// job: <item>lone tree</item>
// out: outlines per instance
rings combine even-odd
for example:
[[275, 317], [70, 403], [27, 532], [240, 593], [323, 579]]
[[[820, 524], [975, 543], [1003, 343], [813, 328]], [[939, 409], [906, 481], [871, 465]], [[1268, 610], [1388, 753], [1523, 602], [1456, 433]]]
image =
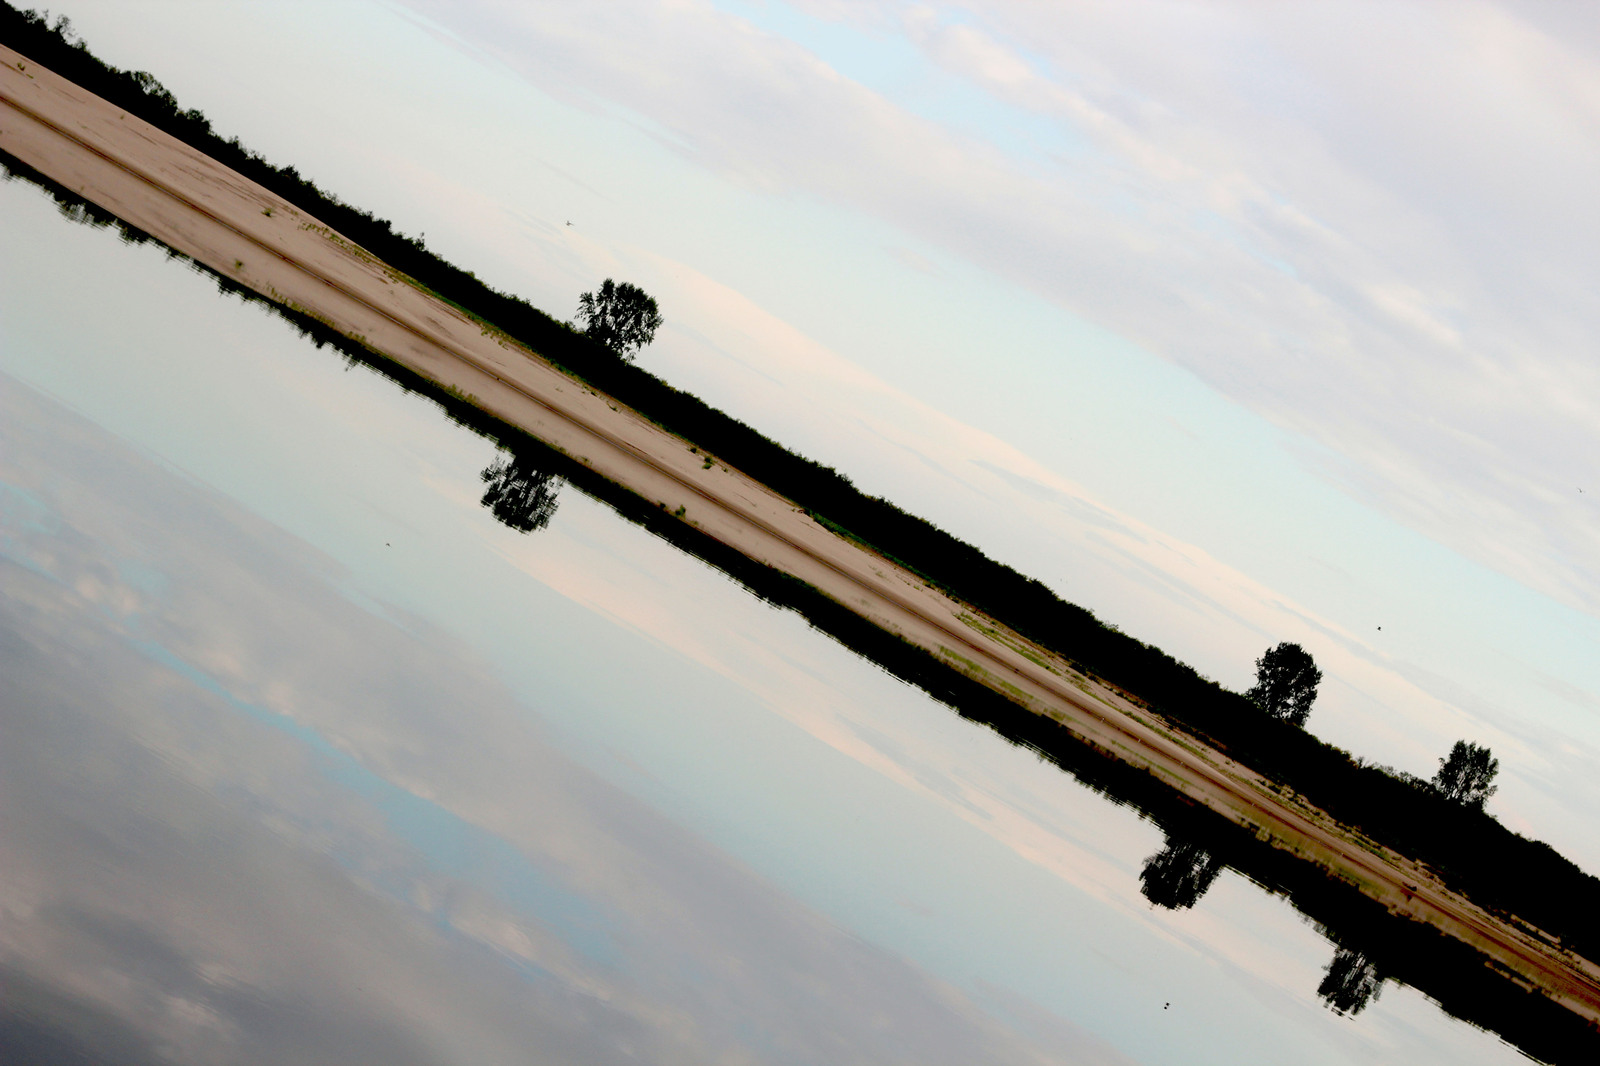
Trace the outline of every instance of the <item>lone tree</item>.
[[638, 350], [650, 343], [663, 321], [655, 299], [630, 283], [616, 283], [608, 277], [596, 292], [586, 292], [580, 295], [578, 318], [584, 322], [584, 334], [631, 363]]
[[1302, 727], [1311, 711], [1322, 676], [1310, 654], [1298, 645], [1286, 642], [1266, 651], [1256, 662], [1257, 682], [1245, 695], [1269, 715]]
[[1481, 811], [1487, 799], [1498, 790], [1491, 782], [1498, 772], [1499, 764], [1488, 748], [1459, 739], [1453, 746], [1448, 757], [1440, 760], [1440, 769], [1431, 782], [1443, 797]]

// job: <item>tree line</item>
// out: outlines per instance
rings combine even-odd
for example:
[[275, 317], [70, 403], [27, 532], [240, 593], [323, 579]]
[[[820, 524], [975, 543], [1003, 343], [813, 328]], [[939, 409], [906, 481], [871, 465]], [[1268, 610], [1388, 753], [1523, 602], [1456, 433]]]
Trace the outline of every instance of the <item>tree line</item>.
[[[1256, 682], [1244, 695], [1270, 718], [1303, 728], [1318, 694], [1322, 674], [1311, 655], [1298, 644], [1284, 642], [1266, 651], [1256, 662]], [[1500, 767], [1489, 748], [1464, 740], [1458, 740], [1447, 756], [1439, 760], [1440, 767], [1431, 782], [1409, 777], [1408, 784], [1431, 789], [1436, 794], [1470, 809], [1482, 811], [1485, 803], [1498, 789], [1492, 783]]]
[[[701, 448], [717, 455], [939, 587], [1135, 698], [1183, 730], [1294, 789], [1343, 822], [1436, 869], [1450, 885], [1491, 908], [1516, 914], [1593, 957], [1600, 957], [1600, 883], [1543, 843], [1513, 834], [1481, 809], [1497, 765], [1487, 751], [1461, 741], [1445, 760], [1433, 783], [1367, 762], [1317, 739], [1302, 728], [1311, 704], [1279, 693], [1277, 676], [1261, 677], [1249, 693], [1231, 692], [1161, 650], [1101, 622], [1091, 611], [1062, 599], [1047, 587], [883, 498], [860, 493], [847, 476], [792, 451], [633, 363], [638, 338], [661, 324], [653, 300], [646, 310], [602, 307], [605, 285], [579, 307], [580, 331], [429, 252], [422, 241], [318, 188], [294, 168], [274, 166], [233, 138], [223, 138], [197, 109], [184, 109], [151, 74], [118, 70], [95, 58], [62, 19], [54, 23], [0, 1], [0, 41], [256, 181], [441, 296]], [[486, 476], [485, 504], [539, 529], [554, 512], [554, 482], [538, 483], [538, 470], [508, 468]], [[626, 283], [611, 285], [615, 298]]]

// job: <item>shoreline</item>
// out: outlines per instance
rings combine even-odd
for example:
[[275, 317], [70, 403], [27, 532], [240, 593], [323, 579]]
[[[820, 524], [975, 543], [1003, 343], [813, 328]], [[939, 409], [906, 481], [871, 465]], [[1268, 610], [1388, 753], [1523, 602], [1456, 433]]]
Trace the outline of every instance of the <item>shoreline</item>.
[[1156, 716], [869, 549], [837, 534], [779, 495], [555, 367], [415, 284], [296, 208], [220, 164], [10, 50], [0, 46], [0, 148], [216, 273], [320, 323], [544, 441], [588, 469], [759, 563], [791, 575], [885, 631], [923, 649], [937, 660], [1069, 730], [1078, 739], [1152, 775], [1182, 794], [1355, 886], [1391, 911], [1434, 926], [1475, 948], [1592, 1023], [1600, 1022], [1600, 970], [1483, 911], [1408, 860], [1359, 837], [1314, 808], [1285, 799], [1271, 783], [1160, 721]]

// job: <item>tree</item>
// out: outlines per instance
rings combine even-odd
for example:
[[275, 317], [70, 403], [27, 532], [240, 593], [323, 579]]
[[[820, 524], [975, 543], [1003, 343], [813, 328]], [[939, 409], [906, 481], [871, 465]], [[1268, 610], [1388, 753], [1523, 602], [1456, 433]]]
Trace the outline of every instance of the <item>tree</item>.
[[490, 508], [496, 519], [518, 532], [527, 533], [546, 528], [557, 509], [559, 480], [554, 474], [540, 470], [522, 456], [514, 455], [509, 459], [502, 455], [479, 475], [487, 485], [480, 503]]
[[1246, 694], [1247, 698], [1273, 717], [1303, 726], [1315, 701], [1322, 676], [1310, 654], [1298, 645], [1284, 642], [1265, 652], [1256, 662], [1257, 682]]
[[650, 343], [663, 321], [655, 299], [636, 286], [626, 282], [618, 284], [608, 277], [596, 293], [585, 292], [580, 296], [578, 316], [585, 324], [584, 333], [630, 363], [636, 352]]
[[1499, 764], [1488, 747], [1458, 740], [1453, 746], [1448, 757], [1439, 760], [1440, 768], [1432, 782], [1435, 789], [1446, 798], [1472, 808], [1481, 810], [1487, 799], [1498, 790], [1491, 782], [1498, 772]]

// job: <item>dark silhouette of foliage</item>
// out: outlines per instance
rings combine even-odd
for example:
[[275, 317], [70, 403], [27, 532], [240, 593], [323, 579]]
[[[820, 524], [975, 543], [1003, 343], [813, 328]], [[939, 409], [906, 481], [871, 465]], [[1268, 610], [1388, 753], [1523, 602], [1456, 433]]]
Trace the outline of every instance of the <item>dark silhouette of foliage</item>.
[[1499, 769], [1499, 761], [1493, 758], [1490, 748], [1459, 739], [1453, 746], [1448, 757], [1439, 760], [1440, 768], [1432, 782], [1433, 787], [1446, 799], [1480, 811], [1486, 802], [1498, 789], [1492, 782]]
[[[0, 41], [273, 191], [416, 281], [594, 386], [770, 486], [833, 526], [875, 547], [951, 594], [1119, 689], [1181, 729], [1295, 791], [1342, 822], [1431, 867], [1450, 885], [1488, 909], [1511, 913], [1557, 937], [1563, 946], [1600, 959], [1600, 882], [1544, 843], [1515, 834], [1479, 809], [1448, 800], [1424, 780], [1355, 758], [1288, 722], [1265, 715], [1243, 694], [1229, 691], [1162, 651], [1101, 622], [1091, 611], [1059, 598], [1052, 590], [884, 499], [859, 492], [845, 475], [783, 448], [746, 425], [661, 381], [590, 338], [430, 253], [422, 242], [324, 192], [291, 167], [275, 167], [234, 140], [218, 136], [198, 109], [183, 110], [153, 76], [111, 68], [88, 52], [83, 42], [0, 0]], [[1079, 773], [1082, 747], [1052, 721], [1030, 714], [780, 574], [772, 574], [679, 522], [670, 522], [552, 452], [542, 461], [676, 544], [688, 537], [697, 553], [786, 603], [801, 604], [808, 618], [857, 650], [863, 649], [969, 716], [974, 705], [986, 708], [980, 721], [1001, 722], [1034, 749]], [[393, 363], [377, 360], [321, 323], [281, 306], [274, 308], [305, 335], [432, 397], [458, 422], [537, 451], [536, 442]], [[47, 189], [70, 219], [117, 227], [126, 240], [148, 240], [144, 234], [1, 151], [5, 170]], [[1138, 771], [1100, 765], [1126, 789], [1144, 789]], [[219, 288], [247, 299], [262, 298], [215, 274]], [[1154, 785], [1137, 793], [1153, 804], [1162, 793]]]
[[626, 282], [618, 283], [607, 277], [596, 293], [585, 292], [580, 296], [578, 316], [585, 324], [584, 334], [630, 363], [637, 351], [650, 343], [663, 321], [656, 300], [638, 287]]
[[1170, 909], [1185, 909], [1193, 907], [1211, 886], [1223, 867], [1223, 862], [1198, 844], [1169, 837], [1163, 850], [1148, 858], [1140, 875], [1141, 890], [1146, 899], [1155, 905]]
[[1322, 675], [1310, 654], [1298, 645], [1285, 642], [1267, 651], [1256, 661], [1257, 681], [1245, 696], [1270, 716], [1303, 727], [1315, 700]]
[[1317, 990], [1317, 994], [1329, 1008], [1342, 1015], [1357, 1015], [1380, 995], [1383, 980], [1374, 963], [1362, 953], [1340, 946], [1333, 957]]
[[501, 455], [479, 475], [486, 484], [481, 503], [490, 509], [495, 518], [510, 528], [526, 534], [547, 527], [557, 510], [560, 480], [552, 473], [539, 469], [521, 455]]

